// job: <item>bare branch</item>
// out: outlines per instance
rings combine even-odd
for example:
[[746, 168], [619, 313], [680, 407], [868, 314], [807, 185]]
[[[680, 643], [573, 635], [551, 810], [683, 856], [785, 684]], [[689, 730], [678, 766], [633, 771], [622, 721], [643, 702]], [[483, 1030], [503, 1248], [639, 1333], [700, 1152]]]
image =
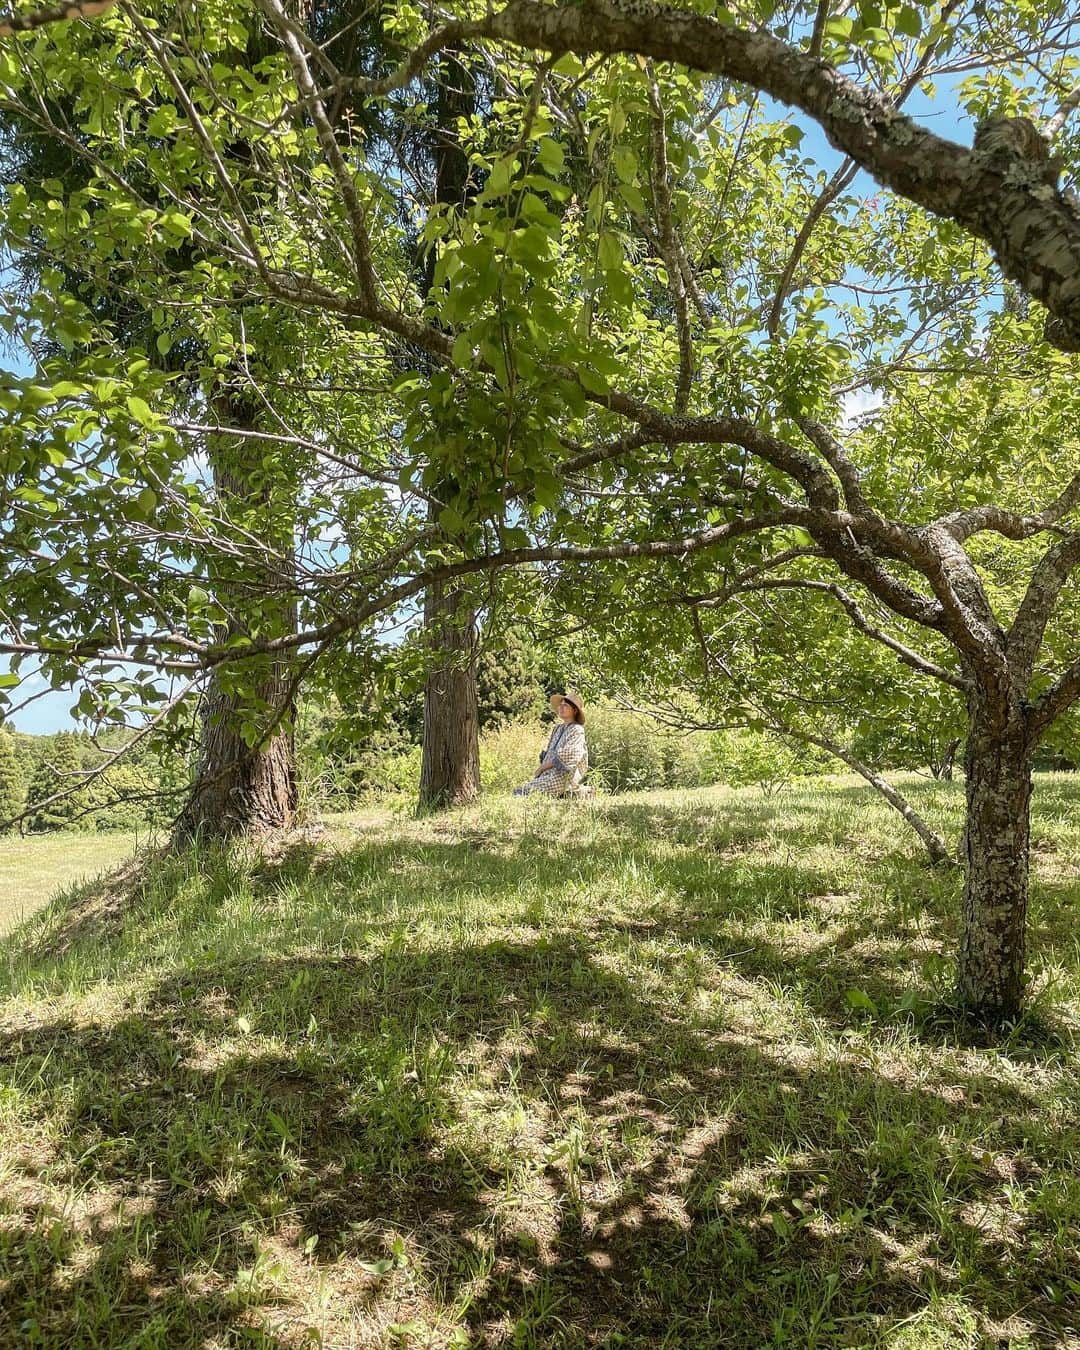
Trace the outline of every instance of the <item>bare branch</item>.
[[666, 120], [658, 83], [650, 68], [649, 77], [649, 96], [651, 112], [652, 142], [651, 182], [653, 199], [660, 227], [659, 240], [668, 277], [668, 286], [675, 309], [680, 355], [680, 365], [674, 405], [676, 413], [683, 414], [688, 404], [694, 373], [693, 349], [684, 260], [673, 221], [667, 142]]
[[902, 817], [918, 835], [926, 848], [933, 866], [957, 862], [944, 841], [896, 788], [858, 757], [847, 747], [823, 734], [806, 732], [774, 717], [772, 724], [777, 733], [814, 745], [841, 760], [867, 781]]
[[298, 89], [310, 111], [319, 144], [334, 175], [348, 217], [352, 238], [353, 259], [363, 300], [373, 312], [379, 308], [376, 279], [372, 261], [366, 213], [357, 193], [353, 175], [346, 164], [334, 131], [315, 86], [303, 47], [293, 31], [279, 0], [259, 0], [260, 6], [276, 25], [283, 45], [289, 57]]
[[1044, 554], [1035, 567], [1007, 637], [1010, 658], [1024, 683], [1030, 679], [1041, 642], [1055, 604], [1071, 573], [1080, 563], [1080, 533], [1074, 533], [1059, 541]]
[[[891, 650], [906, 665], [919, 673], [941, 681], [961, 691], [971, 688], [971, 681], [933, 662], [872, 623], [851, 594], [836, 583], [798, 577], [762, 577], [745, 581], [737, 580], [730, 585], [708, 595], [685, 597], [692, 604], [710, 608], [723, 605], [737, 594], [774, 590], [802, 590], [831, 595], [843, 606], [857, 630]], [[794, 551], [776, 556], [771, 565], [794, 556], [806, 556], [805, 551]]]
[[819, 0], [818, 8], [815, 16], [813, 28], [808, 49], [808, 53], [811, 57], [820, 58], [821, 48], [823, 40], [825, 24], [828, 17], [830, 6], [830, 0]]
[[1055, 720], [1080, 700], [1080, 659], [1076, 659], [1062, 674], [1056, 682], [1031, 704], [1028, 717], [1033, 736], [1036, 740], [1052, 725]]
[[982, 505], [966, 511], [952, 513], [936, 522], [947, 530], [960, 544], [975, 534], [984, 531], [992, 531], [1014, 540], [1023, 540], [1053, 527], [1080, 503], [1080, 472], [1078, 472], [1053, 502], [1037, 515], [1027, 516], [993, 505]]
[[857, 469], [835, 437], [822, 425], [813, 419], [801, 417], [796, 419], [797, 425], [819, 450], [839, 479], [847, 506], [853, 511], [870, 511], [861, 487]]
[[781, 277], [766, 323], [766, 328], [770, 337], [776, 337], [784, 305], [791, 288], [792, 279], [816, 225], [829, 208], [857, 176], [860, 166], [850, 158], [845, 158], [814, 202], [799, 231]]
[[1069, 116], [1080, 104], [1080, 84], [1077, 84], [1063, 101], [1055, 114], [1044, 123], [1043, 134], [1049, 141], [1062, 130]]

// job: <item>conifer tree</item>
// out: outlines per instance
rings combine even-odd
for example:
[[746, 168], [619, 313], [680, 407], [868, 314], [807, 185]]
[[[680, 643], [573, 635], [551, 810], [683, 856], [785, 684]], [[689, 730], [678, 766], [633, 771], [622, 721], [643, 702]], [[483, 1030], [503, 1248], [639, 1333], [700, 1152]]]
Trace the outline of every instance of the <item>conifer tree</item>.
[[67, 792], [77, 785], [77, 774], [82, 765], [78, 739], [72, 732], [61, 732], [54, 737], [35, 768], [28, 787], [26, 804], [31, 810], [26, 827], [33, 832], [44, 832], [67, 828], [74, 824], [84, 805], [80, 794], [73, 793], [56, 800], [50, 800], [56, 793]]

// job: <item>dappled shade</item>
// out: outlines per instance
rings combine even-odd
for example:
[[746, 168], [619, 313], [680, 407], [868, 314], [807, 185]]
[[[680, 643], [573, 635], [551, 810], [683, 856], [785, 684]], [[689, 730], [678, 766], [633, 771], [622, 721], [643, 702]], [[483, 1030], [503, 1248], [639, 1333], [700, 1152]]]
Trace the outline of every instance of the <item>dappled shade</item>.
[[[559, 838], [565, 808], [496, 804], [435, 823], [370, 817], [272, 857], [238, 852], [158, 860], [138, 879], [85, 891], [24, 928], [7, 967], [14, 997], [1, 1009], [0, 1074], [4, 1112], [0, 1297], [9, 1318], [52, 1343], [83, 1337], [214, 1341], [246, 1333], [257, 1345], [296, 1345], [312, 1327], [331, 1345], [438, 1344], [658, 1344], [867, 1344], [975, 1344], [975, 1335], [1061, 1337], [1077, 1318], [1076, 1053], [1060, 1033], [1034, 1024], [997, 1051], [962, 1036], [944, 1001], [959, 879], [921, 865], [910, 841], [863, 789], [798, 788], [768, 800], [758, 793], [654, 794], [580, 809], [576, 838]], [[1077, 972], [1068, 934], [1080, 841], [1062, 809], [1076, 794], [1058, 781], [1047, 785], [1035, 856], [1049, 860], [1036, 891], [1038, 949], [1075, 997]], [[953, 824], [958, 794], [916, 785], [922, 808]]]

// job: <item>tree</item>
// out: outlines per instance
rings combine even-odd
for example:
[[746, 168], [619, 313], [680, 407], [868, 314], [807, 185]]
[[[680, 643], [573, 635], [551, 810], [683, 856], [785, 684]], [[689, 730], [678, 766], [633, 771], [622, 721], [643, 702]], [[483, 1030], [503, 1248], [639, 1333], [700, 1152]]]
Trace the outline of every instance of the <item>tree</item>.
[[43, 832], [70, 828], [77, 824], [85, 804], [79, 794], [71, 795], [71, 788], [79, 787], [84, 780], [82, 773], [82, 755], [78, 739], [71, 732], [61, 732], [55, 736], [37, 764], [29, 782], [27, 791], [28, 827], [32, 832]]
[[539, 711], [542, 700], [540, 654], [532, 643], [513, 631], [483, 640], [477, 665], [478, 709], [480, 727], [495, 729]]
[[10, 736], [6, 730], [0, 729], [0, 830], [4, 829], [2, 823], [18, 814], [24, 798], [24, 785]]
[[[1014, 1015], [1022, 990], [1027, 808], [1032, 749], [1080, 694], [1080, 675], [1061, 615], [1080, 548], [1069, 522], [1080, 492], [1068, 455], [1046, 455], [1046, 427], [1024, 427], [1020, 454], [1044, 459], [1022, 478], [1000, 439], [935, 438], [932, 492], [893, 469], [887, 439], [910, 467], [927, 449], [903, 417], [978, 390], [981, 331], [992, 328], [990, 377], [1028, 401], [1045, 396], [1069, 439], [1076, 412], [1067, 351], [1077, 344], [1076, 250], [1080, 224], [1034, 120], [1070, 155], [1067, 47], [1077, 19], [1068, 8], [995, 7], [995, 52], [981, 44], [984, 8], [946, 4], [926, 28], [912, 6], [832, 21], [823, 5], [793, 5], [784, 36], [769, 34], [755, 4], [736, 5], [730, 23], [678, 11], [597, 2], [557, 8], [522, 0], [426, 34], [418, 15], [402, 9], [388, 21], [411, 52], [395, 73], [353, 77], [316, 52], [276, 0], [262, 0], [276, 54], [256, 76], [224, 82], [206, 57], [221, 41], [186, 12], [176, 37], [151, 30], [136, 13], [34, 37], [34, 77], [69, 82], [87, 109], [88, 149], [102, 167], [92, 198], [67, 207], [96, 213], [104, 239], [136, 225], [151, 261], [179, 221], [219, 260], [216, 279], [184, 277], [184, 303], [245, 291], [308, 316], [310, 349], [340, 338], [332, 364], [377, 349], [401, 375], [382, 386], [409, 454], [362, 455], [364, 507], [378, 521], [347, 568], [317, 567], [294, 585], [303, 613], [295, 635], [251, 635], [223, 645], [206, 624], [130, 626], [118, 645], [77, 607], [52, 632], [41, 596], [72, 559], [71, 519], [45, 502], [20, 500], [14, 543], [41, 551], [23, 590], [31, 616], [8, 650], [46, 653], [56, 669], [152, 659], [179, 674], [302, 650], [317, 658], [344, 637], [363, 644], [380, 616], [397, 616], [426, 590], [528, 563], [598, 587], [595, 618], [614, 625], [640, 621], [639, 595], [649, 589], [699, 613], [708, 596], [742, 598], [775, 581], [778, 594], [828, 593], [858, 630], [909, 668], [960, 692], [968, 704], [967, 886], [959, 984], [971, 1010], [998, 1020]], [[419, 229], [441, 245], [426, 305], [401, 275], [398, 220], [381, 160], [360, 155], [328, 111], [339, 96], [407, 106], [408, 87], [435, 55], [480, 45], [497, 65], [501, 116], [469, 130], [468, 149], [481, 189], [454, 214], [435, 212]], [[917, 86], [968, 71], [959, 94], [980, 125], [970, 151], [925, 131], [898, 109]], [[14, 397], [15, 438], [34, 471], [76, 415], [62, 396], [42, 405], [29, 382]], [[996, 604], [983, 546], [992, 534], [1026, 547], [1027, 587], [1015, 615]], [[763, 91], [815, 118], [851, 161], [828, 172], [799, 151], [801, 128], [776, 117], [751, 91]], [[94, 353], [119, 390], [78, 394], [117, 426], [116, 403], [163, 401], [148, 379], [133, 379], [105, 341]], [[428, 447], [450, 427], [461, 440], [454, 501], [440, 501], [437, 528], [416, 518], [436, 494]], [[889, 394], [887, 438], [853, 434], [843, 421], [843, 398], [870, 387]], [[145, 82], [169, 94], [176, 121], [158, 135], [111, 136], [116, 117], [139, 129]], [[989, 243], [1002, 269], [1048, 307], [1053, 351], [1007, 295], [979, 240]], [[232, 127], [251, 120], [289, 132], [260, 139], [251, 168], [221, 157]], [[131, 184], [145, 174], [166, 181], [174, 207], [164, 214], [145, 206]], [[1056, 55], [1044, 87], [1025, 64], [1050, 25]], [[860, 164], [901, 195], [861, 200], [849, 191]], [[236, 180], [257, 174], [268, 208], [253, 214]], [[199, 516], [216, 548], [240, 547], [240, 534]], [[177, 465], [161, 465], [169, 489], [157, 536], [180, 492]], [[60, 290], [39, 300], [35, 318], [66, 311]], [[20, 55], [6, 77], [14, 100], [19, 93]], [[43, 223], [50, 244], [63, 244], [61, 222]], [[128, 90], [113, 73], [139, 68]]]
[[[476, 797], [480, 791], [479, 720], [477, 701], [478, 634], [475, 611], [466, 585], [438, 581], [426, 590], [424, 601], [425, 634], [432, 664], [425, 683], [419, 809], [465, 804]], [[434, 212], [449, 215], [465, 206], [471, 192], [467, 157], [462, 145], [460, 127], [474, 115], [478, 104], [474, 71], [451, 50], [444, 53], [436, 83], [430, 155], [434, 170]], [[460, 484], [451, 470], [452, 460], [441, 445], [431, 447], [432, 468], [440, 475], [433, 484], [432, 516], [444, 529], [447, 523], [447, 505], [460, 495]], [[438, 239], [429, 241], [422, 288], [427, 299], [436, 283]], [[456, 504], [449, 511], [459, 514]]]

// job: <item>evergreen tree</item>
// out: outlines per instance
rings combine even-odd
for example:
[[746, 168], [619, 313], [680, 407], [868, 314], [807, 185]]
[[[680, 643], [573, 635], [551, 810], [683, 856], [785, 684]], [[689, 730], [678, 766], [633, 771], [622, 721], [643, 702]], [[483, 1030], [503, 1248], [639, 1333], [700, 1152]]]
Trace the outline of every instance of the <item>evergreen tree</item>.
[[477, 664], [477, 677], [480, 727], [496, 729], [531, 713], [536, 714], [541, 710], [543, 695], [539, 653], [531, 643], [516, 634], [510, 633], [500, 637], [499, 642], [483, 646]]
[[55, 793], [68, 790], [76, 785], [82, 758], [78, 739], [72, 732], [62, 732], [55, 736], [39, 762], [30, 781], [27, 794], [27, 806], [33, 810], [27, 821], [28, 829], [35, 833], [67, 828], [73, 824], [85, 805], [81, 794], [77, 793], [52, 802], [48, 800]]
[[17, 814], [21, 810], [23, 801], [23, 783], [11, 738], [6, 731], [0, 730], [0, 832], [5, 832], [3, 823]]

